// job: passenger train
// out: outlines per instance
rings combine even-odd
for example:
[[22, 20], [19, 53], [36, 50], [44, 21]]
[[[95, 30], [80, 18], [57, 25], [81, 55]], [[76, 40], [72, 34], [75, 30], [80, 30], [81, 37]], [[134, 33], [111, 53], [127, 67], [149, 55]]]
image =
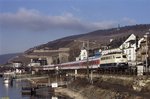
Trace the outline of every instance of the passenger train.
[[87, 59], [83, 60], [76, 61], [63, 63], [59, 64], [51, 65], [47, 65], [42, 67], [43, 70], [50, 70], [59, 69], [63, 70], [76, 69], [87, 69], [87, 67], [90, 69], [127, 69], [128, 67], [128, 63], [127, 58], [125, 54], [117, 53], [113, 53], [115, 54], [110, 54], [104, 55], [100, 57], [92, 57], [88, 58], [88, 61]]

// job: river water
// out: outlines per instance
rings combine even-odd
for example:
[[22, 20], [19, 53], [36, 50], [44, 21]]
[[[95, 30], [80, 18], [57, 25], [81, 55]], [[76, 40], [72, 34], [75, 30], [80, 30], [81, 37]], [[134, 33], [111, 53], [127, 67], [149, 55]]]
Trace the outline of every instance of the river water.
[[[0, 78], [0, 99], [70, 99], [68, 98], [67, 98], [63, 96], [64, 97], [60, 96], [54, 96], [48, 95], [43, 97], [26, 95], [22, 95], [22, 86], [26, 85], [27, 83], [28, 85], [28, 82], [22, 81], [16, 81], [14, 80], [12, 85], [8, 84], [4, 84], [3, 82], [3, 78]], [[43, 91], [47, 91], [45, 90], [47, 89], [43, 90]]]
[[8, 97], [10, 98], [8, 99], [30, 99], [27, 97], [23, 97], [21, 93], [22, 84], [23, 84], [20, 80], [19, 82], [13, 81], [13, 85], [8, 84], [4, 84], [3, 82], [3, 78], [0, 78], [0, 99], [4, 98], [5, 96], [5, 98]]

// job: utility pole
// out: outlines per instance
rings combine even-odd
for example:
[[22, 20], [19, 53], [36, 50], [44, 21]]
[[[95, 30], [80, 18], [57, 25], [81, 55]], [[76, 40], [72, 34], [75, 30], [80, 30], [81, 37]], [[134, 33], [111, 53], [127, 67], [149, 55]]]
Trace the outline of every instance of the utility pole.
[[86, 47], [87, 51], [87, 77], [89, 80], [89, 41], [87, 41], [87, 49]]
[[144, 36], [146, 39], [146, 75], [148, 71], [148, 38], [149, 32], [147, 32]]
[[[135, 39], [136, 45], [135, 54], [135, 58], [136, 68], [137, 70], [137, 54], [138, 46], [138, 42], [139, 38], [138, 40], [139, 37], [137, 35]], [[137, 71], [136, 70], [136, 72], [137, 72]]]

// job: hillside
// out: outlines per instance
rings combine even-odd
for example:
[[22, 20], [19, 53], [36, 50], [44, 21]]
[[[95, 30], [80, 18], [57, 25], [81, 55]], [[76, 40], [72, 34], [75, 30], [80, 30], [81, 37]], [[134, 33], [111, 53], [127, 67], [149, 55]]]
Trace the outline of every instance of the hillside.
[[[140, 25], [126, 26], [125, 27], [115, 28], [103, 30], [99, 30], [91, 32], [84, 34], [77, 35], [65, 37], [65, 38], [58, 39], [47, 43], [42, 45], [37, 46], [26, 51], [32, 52], [33, 49], [42, 49], [46, 48], [53, 49], [57, 49], [61, 47], [67, 47], [74, 48], [78, 46], [79, 47], [80, 45], [80, 48], [82, 44], [83, 43], [79, 41], [82, 41], [87, 40], [91, 42], [96, 42], [96, 45], [94, 46], [100, 46], [108, 44], [110, 39], [116, 39], [120, 38], [127, 37], [131, 34], [134, 33], [134, 34], [140, 36], [138, 37], [142, 37], [150, 28], [150, 24], [144, 24]], [[91, 46], [93, 45], [92, 43]], [[80, 42], [81, 44], [79, 44]]]

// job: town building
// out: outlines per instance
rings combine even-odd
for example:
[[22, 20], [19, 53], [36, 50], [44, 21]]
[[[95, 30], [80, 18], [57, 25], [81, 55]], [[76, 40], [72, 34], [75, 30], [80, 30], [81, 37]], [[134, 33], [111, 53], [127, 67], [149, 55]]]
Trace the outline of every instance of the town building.
[[136, 35], [132, 34], [131, 34], [119, 48], [123, 51], [123, 53], [127, 55], [128, 62], [132, 65], [136, 65], [137, 63], [137, 61], [136, 54], [137, 56], [136, 52], [138, 48], [139, 48], [141, 43], [144, 39], [142, 38], [139, 39]]
[[[148, 38], [145, 38], [145, 36], [140, 44], [140, 46], [137, 50], [137, 60], [140, 64], [140, 62], [145, 64], [146, 61], [146, 55], [148, 60], [149, 65], [150, 63], [150, 49], [149, 51], [150, 47], [150, 38], [148, 35]], [[147, 55], [146, 54], [146, 50], [147, 51]], [[147, 40], [147, 44], [146, 42]], [[146, 49], [146, 48], [147, 48], [148, 49]]]
[[18, 68], [26, 66], [32, 67], [33, 66], [41, 66], [46, 65], [57, 64], [67, 62], [69, 61], [70, 51], [70, 49], [68, 48], [60, 48], [55, 50], [45, 49], [40, 49], [38, 50], [36, 49], [29, 53], [26, 53], [19, 56], [14, 57], [13, 59], [9, 60], [9, 63], [13, 64], [14, 67]]
[[23, 65], [21, 64], [23, 63], [15, 61], [13, 62], [13, 66], [15, 69], [15, 73], [21, 73], [25, 71], [19, 68]]
[[26, 57], [30, 58], [31, 60], [30, 64], [28, 65], [31, 66], [37, 66], [46, 65], [57, 64], [61, 63], [68, 62], [69, 58], [69, 53], [70, 49], [68, 48], [60, 48], [57, 50], [53, 50], [45, 49], [35, 50], [31, 53], [26, 55]]
[[128, 61], [130, 62], [134, 62], [136, 59], [136, 47], [137, 49], [136, 40], [136, 36], [133, 34], [131, 34], [119, 48], [124, 51], [122, 52], [125, 53], [127, 56]]

